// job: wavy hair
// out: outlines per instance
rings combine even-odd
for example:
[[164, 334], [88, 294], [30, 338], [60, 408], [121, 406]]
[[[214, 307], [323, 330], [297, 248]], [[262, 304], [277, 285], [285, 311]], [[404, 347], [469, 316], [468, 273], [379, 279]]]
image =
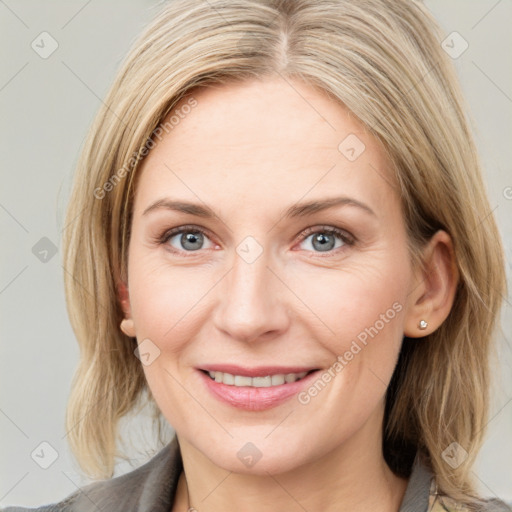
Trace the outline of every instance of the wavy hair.
[[[438, 229], [445, 229], [452, 238], [460, 277], [452, 310], [439, 329], [422, 339], [405, 339], [387, 395], [382, 447], [388, 464], [399, 476], [409, 474], [412, 454], [417, 451], [436, 477], [439, 492], [474, 507], [478, 500], [471, 476], [471, 467], [482, 444], [488, 412], [490, 375], [489, 362], [495, 326], [505, 288], [504, 258], [499, 233], [487, 199], [479, 161], [454, 66], [439, 44], [444, 37], [429, 11], [417, 0], [170, 0], [147, 27], [128, 54], [90, 130], [79, 160], [67, 216], [63, 243], [66, 295], [70, 319], [80, 346], [80, 360], [73, 382], [66, 415], [69, 444], [84, 473], [101, 478], [112, 476], [118, 448], [119, 421], [135, 408], [145, 392], [151, 398], [139, 359], [134, 356], [135, 340], [124, 335], [118, 327], [123, 316], [116, 285], [126, 275], [127, 251], [137, 171], [166, 118], [182, 98], [193, 95], [194, 88], [279, 75], [285, 80], [298, 79], [319, 88], [347, 107], [386, 148], [399, 187], [412, 260], [421, 264], [421, 248]], [[454, 470], [441, 455], [455, 441], [469, 454], [465, 462]]]

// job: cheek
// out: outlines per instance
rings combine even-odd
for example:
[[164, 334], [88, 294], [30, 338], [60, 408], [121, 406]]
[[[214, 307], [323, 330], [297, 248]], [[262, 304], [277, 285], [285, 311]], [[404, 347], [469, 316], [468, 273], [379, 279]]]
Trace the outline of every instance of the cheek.
[[[322, 321], [313, 334], [314, 338], [331, 354], [330, 373], [329, 391], [312, 406], [316, 414], [322, 415], [323, 404], [329, 403], [332, 410], [343, 410], [353, 418], [352, 426], [361, 424], [382, 400], [393, 372], [402, 342], [405, 302], [408, 291], [409, 267], [407, 251], [373, 253], [357, 263], [312, 279], [303, 279], [300, 293], [308, 293], [308, 304]], [[302, 399], [306, 402], [315, 400], [316, 389], [308, 389]]]
[[[308, 303], [312, 311], [317, 312], [322, 324], [312, 321], [309, 326], [318, 325], [312, 335], [331, 355], [330, 367], [318, 379], [325, 377], [327, 385], [315, 381], [299, 398], [300, 404], [309, 404], [309, 414], [315, 414], [327, 424], [332, 425], [332, 411], [341, 412], [351, 420], [344, 424], [347, 430], [340, 429], [336, 435], [342, 436], [361, 426], [384, 399], [385, 392], [394, 370], [403, 337], [403, 322], [408, 285], [407, 257], [400, 259], [396, 258], [375, 259], [379, 264], [368, 264], [337, 271], [317, 279], [306, 279], [302, 281], [301, 294], [309, 290]], [[325, 388], [319, 399], [314, 398]], [[338, 429], [338, 422], [333, 428]]]
[[131, 261], [137, 262], [128, 269], [131, 310], [139, 341], [148, 338], [155, 341], [162, 350], [171, 351], [177, 351], [192, 337], [202, 324], [199, 320], [203, 313], [204, 298], [208, 291], [213, 286], [211, 270], [205, 269], [172, 266], [160, 258], [145, 254], [141, 251], [134, 250]]
[[128, 270], [131, 308], [136, 330], [138, 344], [145, 343], [149, 340], [155, 345], [147, 344], [152, 359], [150, 363], [142, 366], [149, 387], [159, 407], [173, 426], [179, 427], [190, 412], [190, 404], [183, 400], [184, 392], [176, 379], [179, 374], [182, 381], [181, 366], [186, 366], [185, 356], [190, 340], [196, 338], [204, 322], [201, 299], [209, 289], [206, 273], [183, 268], [173, 267], [135, 250], [131, 261], [138, 262]]
[[379, 339], [401, 340], [403, 329], [403, 315], [409, 280], [407, 254], [397, 254], [380, 258], [374, 257], [325, 273], [303, 274], [296, 284], [297, 295], [303, 297], [312, 311], [318, 314], [324, 334], [318, 338], [328, 340], [332, 351], [339, 354], [348, 349], [351, 341], [357, 339], [363, 343], [379, 336]]

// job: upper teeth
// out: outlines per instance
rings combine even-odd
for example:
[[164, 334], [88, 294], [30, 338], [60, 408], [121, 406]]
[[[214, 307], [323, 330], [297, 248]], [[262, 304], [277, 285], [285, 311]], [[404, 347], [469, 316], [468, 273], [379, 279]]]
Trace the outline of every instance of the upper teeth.
[[270, 375], [261, 377], [253, 377], [234, 375], [228, 373], [215, 371], [216, 372], [210, 371], [209, 374], [211, 378], [220, 383], [242, 387], [248, 386], [257, 387], [267, 387], [281, 385], [285, 383], [292, 383], [304, 377], [309, 372]]

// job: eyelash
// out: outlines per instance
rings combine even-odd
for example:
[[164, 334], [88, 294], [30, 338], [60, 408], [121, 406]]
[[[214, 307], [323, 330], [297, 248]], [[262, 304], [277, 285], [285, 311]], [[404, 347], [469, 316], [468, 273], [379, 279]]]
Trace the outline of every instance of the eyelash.
[[[323, 256], [321, 251], [313, 251], [321, 257], [330, 257], [346, 247], [354, 246], [357, 241], [355, 237], [346, 231], [332, 226], [314, 226], [306, 229], [299, 234], [299, 244], [312, 234], [319, 233], [324, 233], [330, 235], [336, 235], [341, 239], [344, 245], [335, 249], [329, 251], [325, 251], [326, 255]], [[170, 239], [176, 235], [184, 233], [199, 233], [209, 238], [208, 232], [199, 227], [191, 225], [185, 225], [166, 231], [156, 238], [156, 242], [161, 245], [166, 244]], [[188, 257], [195, 256], [196, 251], [182, 251], [172, 248], [168, 249], [173, 253]]]

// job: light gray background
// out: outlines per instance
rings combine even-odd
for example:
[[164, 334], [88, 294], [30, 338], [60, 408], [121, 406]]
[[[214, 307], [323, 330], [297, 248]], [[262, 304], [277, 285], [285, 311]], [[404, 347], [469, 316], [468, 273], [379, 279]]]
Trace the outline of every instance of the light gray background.
[[[0, 31], [2, 54], [0, 73], [0, 131], [2, 186], [0, 190], [0, 208], [2, 263], [0, 274], [1, 347], [0, 430], [0, 505], [16, 504], [33, 506], [60, 500], [85, 482], [68, 450], [64, 425], [64, 411], [73, 372], [78, 359], [78, 348], [67, 317], [64, 300], [60, 246], [64, 212], [73, 170], [82, 141], [121, 60], [135, 37], [158, 9], [157, 1], [85, 0], [46, 1], [34, 0], [0, 0]], [[510, 0], [431, 0], [426, 3], [448, 34], [456, 30], [470, 46], [455, 62], [475, 120], [478, 145], [483, 158], [491, 203], [506, 244], [509, 278], [512, 267], [512, 163], [511, 138], [512, 131], [511, 34], [512, 4]], [[476, 469], [483, 494], [512, 500], [512, 301], [509, 294], [502, 316], [503, 331], [499, 341], [500, 365], [488, 436]], [[41, 469], [30, 455], [44, 440], [58, 452], [58, 459], [47, 469]], [[30, 45], [44, 31], [49, 32], [59, 45], [52, 55], [43, 60]], [[31, 250], [44, 237], [50, 239], [60, 251], [43, 263]], [[150, 435], [144, 446], [149, 454], [131, 453], [135, 466], [151, 455], [152, 440]], [[147, 423], [137, 419], [137, 428], [131, 427], [131, 432], [147, 432]], [[116, 474], [129, 470], [127, 464], [118, 466]]]

